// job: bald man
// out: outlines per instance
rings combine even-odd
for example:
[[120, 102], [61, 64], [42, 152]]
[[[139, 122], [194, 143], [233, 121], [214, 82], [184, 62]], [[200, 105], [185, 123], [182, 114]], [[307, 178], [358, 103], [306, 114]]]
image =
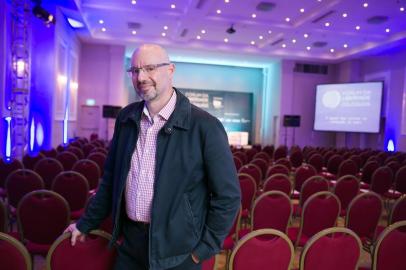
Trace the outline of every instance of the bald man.
[[[79, 221], [65, 229], [72, 233], [71, 242], [74, 246], [77, 240], [84, 241], [84, 237], [90, 230], [98, 228], [101, 223], [111, 212], [114, 225], [111, 244], [119, 246], [115, 269], [129, 269], [133, 270], [144, 269], [159, 270], [163, 269], [184, 270], [201, 269], [201, 263], [220, 251], [222, 244], [234, 221], [240, 205], [240, 193], [237, 174], [223, 126], [216, 118], [195, 106], [180, 92], [172, 86], [175, 67], [162, 47], [152, 44], [144, 44], [134, 51], [128, 71], [131, 77], [136, 92], [143, 101], [130, 104], [121, 111], [117, 118], [113, 137], [104, 170], [103, 178], [96, 195]], [[116, 240], [123, 235], [123, 240], [119, 245]]]

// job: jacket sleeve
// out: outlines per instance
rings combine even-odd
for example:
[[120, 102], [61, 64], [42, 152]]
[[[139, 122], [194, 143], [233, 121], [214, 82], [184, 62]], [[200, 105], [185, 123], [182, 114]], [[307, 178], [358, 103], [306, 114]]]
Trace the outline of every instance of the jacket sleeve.
[[86, 209], [85, 213], [77, 222], [77, 227], [81, 232], [86, 234], [90, 231], [99, 227], [103, 220], [106, 219], [111, 212], [112, 206], [112, 202], [113, 178], [116, 152], [119, 129], [120, 116], [118, 116], [115, 123], [115, 127], [113, 137], [110, 145], [109, 150], [105, 164], [103, 177], [96, 194], [90, 202]]
[[208, 181], [208, 187], [210, 194], [208, 213], [201, 240], [193, 252], [201, 261], [207, 259], [221, 250], [223, 242], [232, 226], [240, 206], [240, 189], [236, 169], [229, 146], [227, 136], [223, 126], [216, 118], [208, 123], [204, 131], [203, 152], [206, 173]]

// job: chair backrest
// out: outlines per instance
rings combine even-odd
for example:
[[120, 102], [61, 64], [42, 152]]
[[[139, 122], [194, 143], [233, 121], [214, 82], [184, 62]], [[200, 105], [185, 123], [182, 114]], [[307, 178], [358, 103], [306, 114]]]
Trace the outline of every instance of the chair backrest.
[[396, 222], [406, 220], [406, 195], [403, 195], [395, 201], [394, 205], [392, 207], [388, 221], [389, 224], [387, 225], [390, 225]]
[[405, 269], [405, 262], [406, 240], [406, 221], [400, 221], [391, 225], [384, 230], [377, 239], [376, 244], [374, 248], [372, 269], [375, 270], [400, 270]]
[[261, 152], [263, 152], [267, 154], [268, 156], [268, 163], [270, 160], [272, 156], [273, 158], [273, 156], [275, 149], [274, 145], [266, 145], [262, 150]]
[[8, 199], [8, 203], [11, 207], [17, 208], [18, 204], [23, 196], [32, 191], [39, 190], [44, 188], [44, 183], [41, 177], [35, 172], [31, 170], [27, 169], [20, 169], [15, 171], [9, 175], [6, 181], [6, 186]]
[[289, 159], [287, 158], [282, 158], [278, 159], [276, 162], [275, 160], [275, 165], [279, 165], [277, 164], [283, 165], [290, 171], [292, 167], [292, 165]]
[[101, 177], [100, 170], [97, 164], [93, 161], [87, 159], [83, 159], [76, 162], [73, 167], [72, 170], [80, 173], [87, 179], [89, 185], [89, 189], [92, 190], [98, 187], [99, 182]]
[[[268, 162], [266, 159], [260, 158], [255, 158], [249, 163], [257, 165], [261, 170], [263, 178], [265, 178], [268, 167], [269, 160]], [[257, 155], [261, 153], [261, 152], [257, 154]], [[266, 153], [263, 154], [266, 155]]]
[[79, 160], [77, 156], [73, 153], [71, 152], [66, 151], [59, 153], [56, 157], [56, 158], [63, 166], [65, 171], [66, 170], [71, 170], [74, 164]]
[[17, 218], [20, 236], [22, 240], [40, 244], [51, 245], [63, 232], [65, 228], [69, 225], [70, 219], [70, 212], [69, 205], [63, 197], [53, 191], [45, 190], [37, 190], [39, 191], [34, 191], [27, 194], [21, 199], [17, 209]]
[[341, 155], [335, 154], [336, 155], [332, 155], [328, 160], [327, 165], [327, 171], [331, 173], [332, 174], [337, 174], [340, 165], [343, 161], [343, 157]]
[[346, 175], [351, 175], [355, 176], [358, 174], [359, 170], [359, 168], [356, 162], [350, 159], [346, 159], [348, 160], [344, 160], [340, 165], [338, 169], [338, 173], [337, 176], [338, 178], [343, 176]]
[[285, 166], [281, 164], [277, 164], [268, 168], [266, 175], [266, 179], [274, 174], [281, 173], [279, 174], [284, 174], [288, 176], [289, 176], [290, 170]]
[[6, 180], [9, 174], [19, 169], [23, 169], [23, 167], [24, 167], [22, 162], [16, 159], [13, 159], [9, 161], [6, 161], [2, 159], [0, 159], [0, 188], [4, 188]]
[[111, 235], [103, 231], [92, 231], [84, 242], [78, 241], [74, 247], [70, 244], [70, 233], [66, 233], [60, 236], [52, 245], [46, 258], [46, 270], [67, 270], [71, 269], [82, 270], [92, 269], [95, 270], [108, 270], [113, 269], [116, 256], [116, 249], [107, 247], [111, 239]]
[[360, 188], [359, 179], [352, 175], [344, 175], [338, 179], [333, 192], [339, 199], [341, 204], [341, 209], [343, 210], [347, 210], [349, 203], [358, 195]]
[[303, 154], [301, 150], [295, 150], [290, 154], [289, 159], [293, 167], [296, 168], [302, 165], [303, 161]]
[[382, 213], [383, 207], [383, 203], [381, 197], [377, 194], [373, 192], [365, 192], [367, 193], [362, 193], [356, 196], [349, 204], [345, 222], [345, 227], [346, 227], [352, 230], [362, 239], [369, 239], [373, 241], [375, 240], [375, 235], [377, 226]]
[[252, 230], [264, 229], [269, 228], [278, 230], [286, 233], [289, 222], [290, 221], [293, 209], [292, 204], [289, 197], [285, 193], [278, 191], [270, 191], [264, 193], [257, 198], [254, 203], [252, 208], [251, 215], [251, 226]]
[[371, 183], [371, 179], [372, 175], [373, 174], [375, 170], [379, 168], [379, 165], [377, 161], [370, 161], [366, 163], [365, 164], [362, 170], [361, 182], [362, 181], [365, 183], [369, 184]]
[[313, 236], [305, 245], [300, 258], [300, 270], [323, 270], [327, 269], [332, 270], [351, 270], [358, 269], [359, 260], [362, 250], [362, 244], [358, 236], [352, 231], [346, 228], [338, 227], [334, 227], [332, 228], [324, 229]]
[[351, 155], [350, 158], [352, 160], [355, 162], [358, 168], [358, 169], [362, 167], [362, 157], [361, 159], [360, 155]]
[[[401, 165], [397, 160], [393, 160], [387, 163], [385, 163], [385, 166], [389, 167], [389, 169], [390, 167], [393, 173], [393, 176], [395, 176], [395, 175], [399, 169], [400, 169]], [[393, 156], [392, 158], [394, 158]]]
[[295, 176], [295, 184], [294, 189], [299, 192], [301, 191], [302, 186], [305, 181], [311, 177], [316, 175], [317, 173], [316, 169], [311, 165], [305, 164], [307, 165], [303, 165], [296, 169]]
[[0, 233], [0, 261], [1, 269], [24, 270], [32, 270], [32, 262], [31, 257], [24, 245], [14, 238], [4, 233]]
[[371, 183], [370, 190], [382, 196], [383, 195], [389, 190], [392, 185], [393, 174], [391, 169], [387, 166], [383, 166], [375, 170], [371, 177]]
[[61, 163], [57, 160], [53, 158], [44, 158], [37, 163], [34, 168], [34, 171], [39, 174], [42, 178], [46, 189], [51, 189], [52, 183], [55, 177], [64, 170], [64, 169]]
[[308, 164], [313, 166], [317, 171], [317, 172], [321, 172], [323, 167], [323, 156], [319, 154], [316, 153], [312, 155], [311, 156], [308, 161]]
[[286, 158], [287, 156], [288, 149], [285, 145], [281, 145], [279, 146], [275, 149], [275, 150], [273, 154], [273, 160], [276, 161], [282, 158]]
[[47, 150], [43, 149], [40, 151], [42, 155], [43, 154], [46, 157], [52, 158], [56, 158], [57, 154], [57, 152], [55, 148], [52, 148]]
[[307, 199], [312, 195], [318, 192], [324, 191], [328, 191], [329, 189], [329, 184], [327, 180], [321, 176], [316, 175], [309, 178], [303, 183], [300, 194], [299, 205], [303, 206]]
[[103, 143], [98, 143], [99, 146], [98, 146], [93, 149], [92, 149], [90, 153], [99, 152], [103, 153], [107, 155], [108, 152], [107, 149], [100, 145]]
[[283, 174], [273, 174], [272, 176], [268, 177], [266, 181], [264, 182], [263, 189], [264, 192], [271, 191], [279, 191], [283, 192], [287, 195], [290, 196], [292, 191], [292, 184], [287, 175]]
[[328, 163], [328, 162], [330, 159], [335, 153], [334, 151], [330, 150], [323, 153], [323, 164], [326, 168]]
[[42, 154], [40, 153], [36, 154], [38, 155], [32, 156], [28, 153], [24, 155], [23, 160], [24, 168], [28, 169], [33, 170], [37, 162], [46, 157]]
[[252, 149], [248, 149], [246, 152], [247, 157], [247, 161], [250, 162], [253, 158], [255, 155], [256, 154], [258, 153], [258, 150], [254, 148], [250, 148]]
[[326, 228], [335, 227], [337, 219], [340, 213], [340, 204], [339, 200], [336, 195], [330, 192], [326, 191], [322, 191], [314, 194], [309, 197], [304, 204], [302, 211], [302, 216], [298, 235], [296, 245], [299, 245], [300, 240], [303, 235], [309, 238]]
[[84, 208], [87, 202], [89, 193], [89, 186], [87, 181], [85, 177], [78, 172], [70, 171], [66, 171], [57, 175], [52, 186], [52, 190], [57, 193], [61, 195], [68, 203], [71, 211], [76, 211]]
[[232, 155], [238, 157], [242, 162], [244, 166], [248, 161], [248, 159], [246, 153], [240, 150], [239, 151], [232, 153], [234, 154]]
[[74, 153], [78, 158], [79, 160], [85, 158], [84, 152], [81, 149], [81, 148], [74, 146], [69, 146], [66, 151]]
[[87, 143], [82, 147], [82, 151], [84, 152], [85, 157], [89, 157], [88, 156], [92, 150], [96, 148], [96, 146], [89, 143]]
[[253, 177], [247, 174], [238, 174], [239, 181], [241, 193], [241, 199], [242, 209], [250, 211], [256, 195], [257, 190], [257, 186]]
[[90, 154], [87, 156], [87, 159], [94, 161], [98, 165], [101, 172], [101, 175], [103, 175], [104, 171], [104, 166], [107, 156], [106, 154], [99, 152], [95, 152]]
[[258, 187], [260, 185], [263, 178], [261, 169], [256, 165], [251, 163], [249, 164], [247, 164], [241, 167], [238, 172], [241, 173], [247, 174], [253, 177]]
[[0, 232], [4, 232], [4, 233], [8, 231], [8, 214], [6, 206], [2, 200], [0, 200]]
[[406, 194], [406, 165], [399, 168], [395, 176], [395, 190], [400, 192], [404, 194]]
[[260, 230], [254, 231], [248, 234], [238, 242], [230, 257], [229, 269], [232, 270], [259, 269], [263, 269], [284, 270], [288, 269], [292, 266], [294, 254], [294, 249], [292, 244], [288, 237], [284, 233], [277, 230], [269, 229], [262, 229]]

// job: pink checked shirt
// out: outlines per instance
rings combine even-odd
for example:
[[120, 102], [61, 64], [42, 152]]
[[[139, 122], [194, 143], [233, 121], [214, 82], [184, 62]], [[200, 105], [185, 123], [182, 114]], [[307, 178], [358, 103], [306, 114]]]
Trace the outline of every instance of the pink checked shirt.
[[143, 112], [141, 117], [139, 134], [136, 146], [132, 156], [130, 169], [127, 178], [125, 194], [127, 215], [131, 220], [150, 223], [150, 214], [154, 188], [155, 176], [155, 162], [157, 138], [158, 133], [168, 120], [175, 108], [176, 100], [176, 92], [174, 91], [168, 103], [163, 107], [159, 113], [152, 118], [151, 117], [146, 106], [144, 104]]

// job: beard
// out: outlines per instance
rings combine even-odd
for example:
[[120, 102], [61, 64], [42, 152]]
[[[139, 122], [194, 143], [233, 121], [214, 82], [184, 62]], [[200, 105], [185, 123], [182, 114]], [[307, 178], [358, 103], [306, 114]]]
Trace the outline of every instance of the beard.
[[158, 95], [156, 87], [157, 86], [153, 83], [138, 83], [136, 87], [136, 92], [139, 97], [145, 101], [151, 101], [155, 99]]

